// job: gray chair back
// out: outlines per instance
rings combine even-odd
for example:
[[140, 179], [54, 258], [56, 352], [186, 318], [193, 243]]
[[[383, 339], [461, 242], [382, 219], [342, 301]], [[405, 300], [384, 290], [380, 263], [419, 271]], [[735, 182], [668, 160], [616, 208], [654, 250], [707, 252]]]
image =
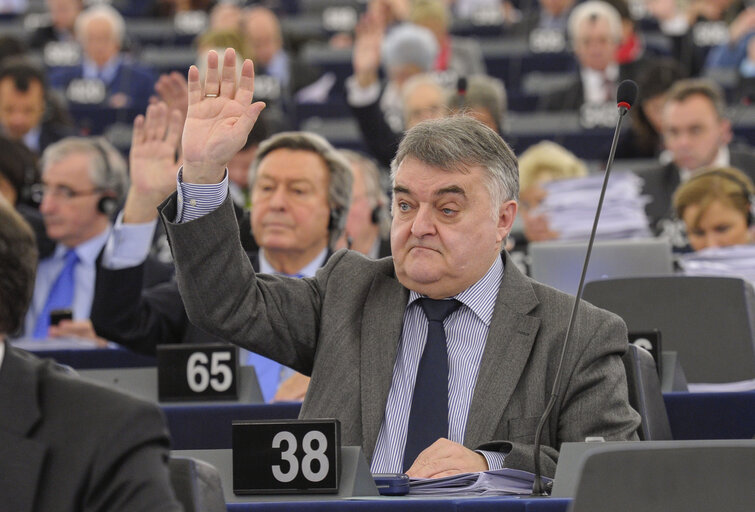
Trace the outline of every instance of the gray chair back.
[[217, 469], [209, 463], [190, 457], [181, 457], [171, 456], [169, 463], [171, 480], [177, 498], [184, 508], [185, 512], [226, 512], [226, 507], [220, 475]]
[[669, 421], [654, 360], [648, 351], [631, 343], [623, 359], [627, 377], [629, 401], [633, 408], [639, 412], [642, 418], [638, 433], [640, 440], [672, 440], [672, 435]]

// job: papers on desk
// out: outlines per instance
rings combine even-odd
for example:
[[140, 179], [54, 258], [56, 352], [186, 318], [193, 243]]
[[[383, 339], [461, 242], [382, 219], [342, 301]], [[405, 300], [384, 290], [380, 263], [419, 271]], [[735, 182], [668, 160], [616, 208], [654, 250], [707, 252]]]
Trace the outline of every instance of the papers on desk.
[[[472, 473], [466, 473], [435, 479], [411, 479], [409, 495], [438, 495], [471, 496], [520, 495], [527, 495], [531, 493], [534, 479], [532, 473], [515, 469], [505, 468], [503, 469]], [[549, 478], [544, 478], [545, 481], [550, 482]]]
[[[100, 348], [95, 341], [83, 338], [47, 338], [43, 339], [27, 338], [16, 338], [11, 341], [13, 345], [21, 349], [32, 352], [40, 350], [45, 351], [58, 350], [93, 349]], [[107, 348], [116, 348], [119, 346], [112, 342], [108, 342]]]
[[738, 277], [749, 281], [755, 285], [755, 245], [740, 245], [705, 249], [692, 253], [680, 255], [679, 263], [685, 275], [704, 276]]
[[[551, 230], [559, 233], [559, 240], [587, 240], [591, 232], [603, 182], [603, 175], [593, 175], [588, 177], [550, 181], [542, 185], [547, 192], [547, 196], [535, 211], [547, 216]], [[643, 180], [631, 172], [618, 172], [610, 176], [597, 233], [597, 239], [639, 238], [651, 236], [645, 206], [649, 199], [641, 194]]]

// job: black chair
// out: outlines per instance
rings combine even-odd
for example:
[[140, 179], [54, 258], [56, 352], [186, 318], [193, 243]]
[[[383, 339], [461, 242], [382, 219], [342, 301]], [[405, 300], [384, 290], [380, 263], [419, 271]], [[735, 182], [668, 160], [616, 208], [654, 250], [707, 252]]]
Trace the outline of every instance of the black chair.
[[684, 276], [662, 276], [597, 280], [585, 284], [583, 298], [597, 306], [611, 311], [622, 317], [631, 331], [651, 331], [659, 328], [663, 341], [663, 350], [677, 351], [687, 380], [693, 383], [721, 383], [755, 379], [755, 293], [750, 283], [739, 278]]
[[672, 434], [666, 409], [654, 360], [648, 351], [635, 345], [630, 344], [626, 353], [622, 359], [626, 370], [629, 396], [629, 401], [633, 408], [639, 412], [642, 418], [638, 434], [640, 440], [672, 440]]
[[709, 440], [705, 441], [667, 441], [605, 444], [585, 453], [570, 512], [674, 512], [703, 511], [752, 512], [755, 502], [755, 488], [752, 484], [752, 476], [755, 472], [755, 440]]
[[191, 457], [171, 457], [169, 463], [171, 481], [178, 501], [183, 505], [185, 512], [225, 512], [226, 508], [220, 476], [218, 470], [209, 463]]

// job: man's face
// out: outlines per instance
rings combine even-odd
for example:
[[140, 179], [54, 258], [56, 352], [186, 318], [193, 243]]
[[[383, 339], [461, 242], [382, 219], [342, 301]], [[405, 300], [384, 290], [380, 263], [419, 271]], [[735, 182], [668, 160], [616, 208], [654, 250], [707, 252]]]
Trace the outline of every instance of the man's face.
[[41, 83], [37, 81], [30, 81], [28, 91], [21, 91], [16, 88], [12, 78], [7, 77], [0, 82], [0, 123], [9, 137], [15, 140], [19, 140], [40, 123], [45, 110], [44, 90]]
[[252, 188], [252, 208], [251, 217], [253, 234], [259, 246], [268, 251], [279, 251], [299, 253], [311, 252], [313, 256], [327, 246], [330, 214], [328, 197], [329, 179], [329, 172], [325, 163], [319, 155], [310, 151], [281, 148], [273, 151], [265, 156], [259, 166], [256, 180]]
[[107, 63], [110, 59], [117, 55], [120, 50], [120, 45], [116, 38], [113, 28], [107, 19], [101, 18], [94, 18], [89, 23], [83, 39], [83, 48], [86, 55], [100, 67]]
[[73, 153], [56, 163], [49, 165], [43, 173], [42, 182], [46, 189], [40, 208], [45, 224], [47, 235], [52, 239], [68, 247], [74, 247], [99, 234], [104, 230], [108, 222], [108, 218], [97, 210], [97, 204], [103, 194], [97, 191], [89, 175], [89, 168], [91, 155], [83, 153]]
[[[708, 248], [747, 244], [751, 240], [746, 217], [742, 211], [714, 200], [705, 209], [700, 216], [700, 206], [696, 204], [688, 206], [684, 210], [682, 218], [686, 225], [688, 238], [691, 247], [696, 251]], [[694, 221], [699, 216], [699, 220], [695, 225]]]
[[604, 18], [599, 18], [593, 19], [587, 18], [577, 28], [574, 43], [574, 51], [581, 67], [585, 67], [598, 71], [603, 71], [610, 65], [616, 63], [615, 56], [618, 46], [617, 42], [611, 31], [609, 22]]
[[415, 87], [405, 99], [404, 109], [406, 129], [410, 129], [415, 125], [424, 120], [440, 118], [445, 114], [447, 109], [445, 104], [443, 92], [440, 88], [429, 84], [423, 84]]
[[712, 102], [705, 96], [697, 94], [680, 101], [669, 101], [664, 105], [662, 120], [665, 147], [672, 153], [674, 162], [678, 167], [691, 170], [695, 170], [712, 164], [720, 148], [728, 144], [731, 137], [730, 124], [727, 120], [719, 118]]
[[255, 58], [254, 60], [263, 66], [267, 66], [275, 55], [281, 48], [282, 43], [276, 21], [272, 16], [265, 12], [256, 12], [248, 15], [245, 26], [246, 34], [246, 39], [251, 51]]
[[394, 183], [393, 218], [391, 233], [391, 246], [397, 278], [405, 287], [433, 298], [445, 298], [459, 293], [478, 281], [488, 270], [500, 252], [502, 242], [510, 231], [517, 210], [516, 201], [508, 201], [498, 208], [496, 217], [492, 216], [493, 209], [488, 191], [483, 183], [484, 171], [476, 167], [470, 169], [468, 174], [435, 168], [412, 158], [407, 158], [399, 165]]
[[46, 2], [54, 28], [61, 30], [72, 30], [77, 16], [80, 12], [82, 7], [80, 0], [47, 0]]

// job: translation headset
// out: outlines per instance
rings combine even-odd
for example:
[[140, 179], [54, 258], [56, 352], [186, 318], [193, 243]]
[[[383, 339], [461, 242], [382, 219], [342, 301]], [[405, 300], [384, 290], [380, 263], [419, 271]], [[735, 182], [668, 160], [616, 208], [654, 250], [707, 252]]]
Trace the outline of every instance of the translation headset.
[[725, 172], [718, 170], [711, 170], [692, 177], [687, 183], [701, 178], [707, 176], [717, 176], [734, 183], [739, 187], [742, 195], [743, 195], [749, 206], [747, 213], [747, 227], [752, 226], [755, 221], [755, 194], [751, 193], [747, 184], [742, 180]]
[[[112, 216], [118, 210], [118, 202], [117, 198], [113, 196], [111, 191], [105, 191], [104, 194], [97, 203], [97, 210], [102, 213], [108, 216]], [[98, 140], [93, 140], [93, 146], [99, 154], [104, 163], [105, 168], [106, 182], [110, 182], [113, 173], [106, 150]]]
[[328, 227], [328, 232], [331, 232], [335, 230], [341, 231], [345, 228], [347, 217], [347, 211], [342, 208], [330, 208], [330, 215]]

